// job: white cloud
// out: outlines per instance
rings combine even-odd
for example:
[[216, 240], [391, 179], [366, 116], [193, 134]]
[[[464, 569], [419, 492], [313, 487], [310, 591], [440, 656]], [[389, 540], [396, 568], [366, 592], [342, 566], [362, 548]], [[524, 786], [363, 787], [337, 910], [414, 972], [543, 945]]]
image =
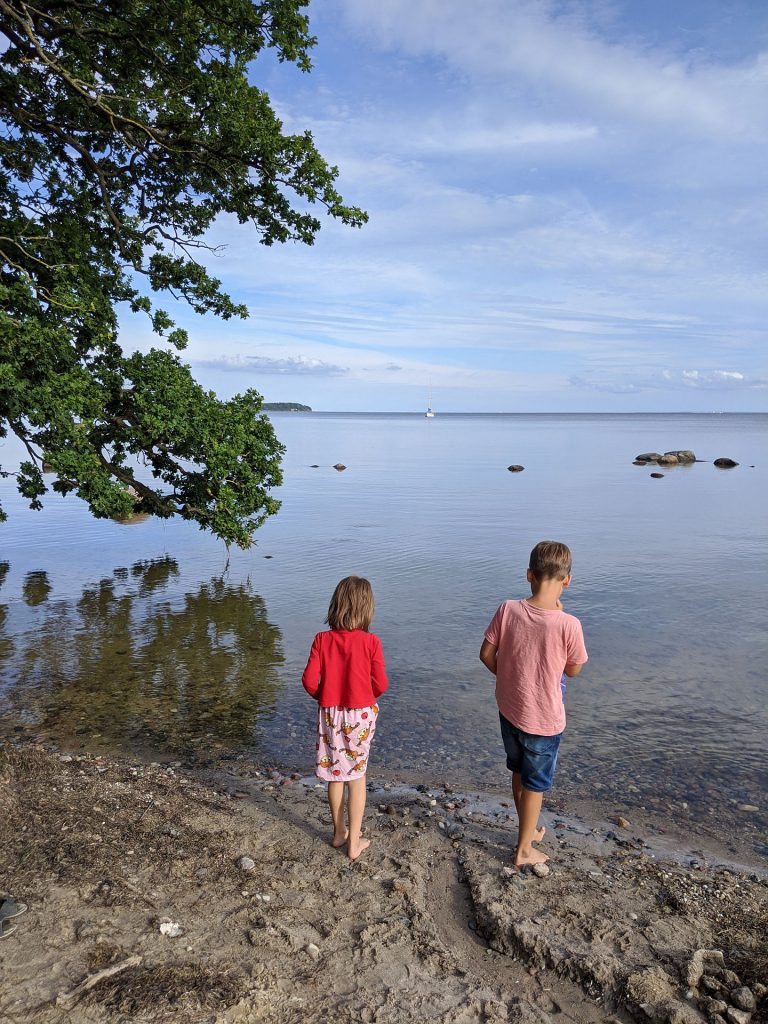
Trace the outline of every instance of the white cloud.
[[512, 75], [543, 87], [569, 93], [575, 107], [586, 102], [606, 113], [651, 123], [673, 125], [688, 133], [734, 137], [765, 138], [766, 120], [764, 96], [768, 73], [768, 59], [763, 53], [732, 67], [702, 62], [699, 54], [686, 56], [640, 44], [605, 40], [585, 19], [545, 0], [477, 0], [472, 5], [460, 0], [341, 0], [341, 7], [356, 30], [382, 46], [419, 56], [439, 56], [457, 69], [474, 76], [502, 78]]
[[688, 389], [699, 389], [709, 391], [727, 392], [737, 390], [761, 390], [768, 389], [768, 378], [751, 376], [739, 371], [711, 370], [675, 370], [661, 369], [649, 373], [620, 375], [608, 373], [571, 377], [571, 384], [577, 388], [618, 394], [644, 392], [658, 390], [669, 390], [684, 391]]
[[348, 373], [349, 368], [326, 362], [322, 360], [303, 356], [280, 358], [271, 358], [266, 356], [236, 353], [215, 358], [191, 360], [194, 364], [207, 368], [242, 373], [293, 375], [332, 376], [342, 376]]

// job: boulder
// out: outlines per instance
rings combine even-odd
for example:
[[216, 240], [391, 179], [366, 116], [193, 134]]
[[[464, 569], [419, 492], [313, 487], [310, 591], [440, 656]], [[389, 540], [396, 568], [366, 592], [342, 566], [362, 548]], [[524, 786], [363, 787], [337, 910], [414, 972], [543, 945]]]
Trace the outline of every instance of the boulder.
[[697, 461], [694, 452], [690, 450], [676, 450], [663, 453], [667, 456], [675, 456], [678, 463], [684, 464], [687, 463], [692, 463]]
[[735, 467], [739, 465], [739, 463], [732, 459], [728, 458], [718, 458], [714, 460], [714, 465], [719, 468], [731, 468]]
[[524, 471], [523, 465], [513, 464], [507, 467], [509, 472], [516, 473]]
[[675, 453], [666, 453], [660, 456], [657, 461], [659, 465], [675, 465], [679, 464], [679, 459]]
[[661, 457], [661, 453], [652, 452], [648, 453], [640, 454], [635, 457], [635, 461], [640, 463], [655, 462]]

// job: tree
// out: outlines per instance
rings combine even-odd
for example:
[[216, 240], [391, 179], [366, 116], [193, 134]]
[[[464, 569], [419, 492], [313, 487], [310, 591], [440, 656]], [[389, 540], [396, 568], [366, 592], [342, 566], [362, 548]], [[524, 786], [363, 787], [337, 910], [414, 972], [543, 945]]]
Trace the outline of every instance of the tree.
[[[280, 482], [281, 447], [253, 389], [225, 403], [203, 389], [177, 355], [188, 337], [155, 302], [160, 292], [185, 300], [195, 311], [227, 318], [247, 315], [201, 263], [208, 227], [223, 213], [253, 226], [260, 243], [313, 242], [320, 225], [313, 204], [348, 225], [361, 226], [367, 214], [344, 203], [334, 186], [338, 171], [319, 155], [310, 133], [286, 135], [266, 93], [248, 82], [253, 62], [269, 53], [308, 72], [313, 44], [302, 0], [63, 0], [32, 5], [21, 0], [0, 0], [0, 29], [8, 44], [0, 56], [0, 377], [0, 437], [14, 430], [29, 452], [17, 475], [18, 490], [38, 509], [46, 489], [44, 462], [55, 472], [54, 491], [79, 494], [97, 517], [142, 513], [189, 518], [227, 541], [247, 547], [256, 528], [279, 507], [268, 491]], [[126, 355], [118, 341], [118, 309], [145, 314], [168, 347]]]

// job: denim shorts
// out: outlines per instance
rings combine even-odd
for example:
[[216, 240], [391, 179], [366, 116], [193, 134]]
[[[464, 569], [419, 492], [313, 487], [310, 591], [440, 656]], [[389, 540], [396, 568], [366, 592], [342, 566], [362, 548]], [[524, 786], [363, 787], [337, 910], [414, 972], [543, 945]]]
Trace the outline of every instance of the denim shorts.
[[542, 793], [548, 791], [552, 785], [562, 733], [551, 736], [542, 736], [530, 734], [520, 730], [499, 713], [502, 737], [507, 757], [507, 767], [510, 771], [521, 774], [522, 787], [529, 791]]

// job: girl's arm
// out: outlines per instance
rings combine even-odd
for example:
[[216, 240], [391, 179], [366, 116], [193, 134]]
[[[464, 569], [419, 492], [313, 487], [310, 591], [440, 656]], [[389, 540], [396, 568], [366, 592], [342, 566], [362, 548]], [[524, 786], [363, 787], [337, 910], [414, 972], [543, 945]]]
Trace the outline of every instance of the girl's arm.
[[320, 634], [318, 634], [313, 641], [307, 663], [302, 676], [302, 685], [310, 696], [317, 700], [321, 672], [320, 649]]
[[387, 690], [388, 684], [382, 647], [377, 636], [372, 652], [371, 669], [371, 682], [374, 698], [377, 698]]

